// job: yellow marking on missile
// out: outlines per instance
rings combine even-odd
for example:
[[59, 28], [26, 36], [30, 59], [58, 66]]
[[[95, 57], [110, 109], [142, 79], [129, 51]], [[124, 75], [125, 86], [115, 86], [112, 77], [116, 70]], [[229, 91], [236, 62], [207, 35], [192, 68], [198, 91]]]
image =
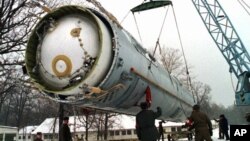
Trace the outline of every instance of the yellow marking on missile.
[[[64, 77], [70, 75], [72, 69], [72, 65], [71, 61], [67, 56], [63, 55], [59, 55], [55, 57], [52, 61], [52, 69], [54, 73], [57, 77]], [[65, 63], [66, 67], [64, 71], [59, 71], [57, 67], [57, 64], [60, 62], [58, 61], [63, 61], [61, 62]]]
[[75, 37], [79, 37], [80, 35], [81, 28], [73, 28], [70, 33], [71, 35], [71, 36]]

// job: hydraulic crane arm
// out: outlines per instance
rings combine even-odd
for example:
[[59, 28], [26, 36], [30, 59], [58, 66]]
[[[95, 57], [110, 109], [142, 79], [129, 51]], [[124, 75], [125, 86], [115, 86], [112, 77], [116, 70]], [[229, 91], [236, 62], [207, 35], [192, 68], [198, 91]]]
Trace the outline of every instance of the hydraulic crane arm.
[[249, 83], [250, 63], [250, 57], [243, 43], [238, 35], [229, 18], [217, 0], [191, 0], [196, 8], [209, 33], [212, 37], [217, 46], [228, 63], [230, 67], [230, 72], [233, 72], [237, 78], [239, 82], [238, 83], [236, 95], [236, 105], [250, 105], [250, 90], [249, 92], [250, 87]]

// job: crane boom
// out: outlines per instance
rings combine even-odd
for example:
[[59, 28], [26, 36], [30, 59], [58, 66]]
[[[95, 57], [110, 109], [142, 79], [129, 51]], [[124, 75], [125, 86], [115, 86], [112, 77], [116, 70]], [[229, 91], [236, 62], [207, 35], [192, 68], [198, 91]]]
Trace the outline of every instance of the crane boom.
[[234, 27], [229, 18], [217, 0], [191, 0], [196, 8], [209, 33], [213, 39], [222, 54], [226, 60], [230, 67], [230, 72], [234, 73], [238, 80], [236, 95], [236, 105], [250, 105], [250, 85], [249, 80], [250, 68], [250, 57], [243, 43], [237, 33]]

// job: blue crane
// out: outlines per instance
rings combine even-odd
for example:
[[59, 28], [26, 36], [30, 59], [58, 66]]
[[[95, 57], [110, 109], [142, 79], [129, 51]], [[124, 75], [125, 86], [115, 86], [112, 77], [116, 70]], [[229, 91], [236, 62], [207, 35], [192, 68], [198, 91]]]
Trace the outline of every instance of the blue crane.
[[250, 73], [250, 57], [243, 43], [226, 13], [223, 9], [218, 0], [192, 0], [193, 3], [208, 31], [211, 36], [216, 44], [218, 48], [226, 60], [230, 67], [230, 72], [233, 72], [238, 80], [238, 82], [235, 94], [236, 101], [236, 105], [250, 105], [250, 85], [249, 81]]

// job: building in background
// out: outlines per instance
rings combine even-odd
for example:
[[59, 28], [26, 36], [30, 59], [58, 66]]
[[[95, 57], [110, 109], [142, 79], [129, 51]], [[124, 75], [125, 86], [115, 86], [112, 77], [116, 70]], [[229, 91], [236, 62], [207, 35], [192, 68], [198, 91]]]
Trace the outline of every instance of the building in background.
[[26, 126], [26, 127], [19, 129], [17, 137], [17, 141], [33, 141], [34, 139], [34, 137], [32, 133], [38, 126]]
[[[113, 117], [115, 118], [112, 122], [116, 123], [109, 127], [108, 132], [108, 140], [111, 141], [138, 141], [137, 136], [135, 128], [135, 116], [120, 115], [117, 117]], [[59, 127], [58, 123], [58, 118], [46, 118], [40, 125], [36, 127], [34, 131], [31, 132], [30, 136], [30, 138], [28, 132], [26, 135], [26, 141], [32, 141], [34, 138], [37, 132], [42, 132], [42, 139], [45, 141], [53, 141], [51, 140], [57, 141], [58, 139], [58, 127]], [[83, 139], [85, 140], [86, 131], [85, 128], [85, 121], [84, 116], [72, 116], [70, 117], [69, 118], [69, 124], [70, 130], [75, 141], [77, 136], [79, 140]], [[163, 124], [163, 125], [165, 137], [169, 134], [177, 134], [178, 132], [182, 132], [183, 129], [180, 127], [185, 123], [167, 122]], [[88, 130], [88, 140], [95, 141], [97, 141], [97, 135], [98, 133], [97, 128], [92, 128]], [[156, 120], [155, 124], [158, 128], [158, 122], [161, 120]], [[21, 132], [19, 131], [19, 133], [23, 133]], [[19, 135], [19, 139], [21, 139], [20, 137]], [[18, 141], [22, 141], [24, 140], [20, 140]]]
[[0, 125], [0, 141], [15, 141], [16, 139], [16, 138], [18, 131], [17, 127], [3, 126]]
[[[40, 125], [36, 126], [28, 126], [21, 129], [17, 132], [17, 127], [0, 126], [0, 141], [33, 141], [35, 137], [37, 132], [42, 132], [42, 139], [45, 141], [58, 141], [58, 130], [59, 124], [58, 118], [46, 118]], [[120, 115], [114, 117], [112, 121], [116, 123], [109, 127], [107, 135], [109, 141], [138, 141], [137, 136], [135, 128], [135, 116]], [[80, 141], [85, 140], [86, 131], [85, 128], [85, 116], [70, 116], [69, 119], [69, 124], [70, 130], [72, 134], [72, 137], [74, 137], [74, 141]], [[164, 137], [167, 138], [167, 135], [170, 135], [176, 139], [179, 138], [186, 138], [186, 128], [181, 128], [184, 123], [180, 122], [176, 122], [166, 121], [163, 123], [164, 133]], [[93, 141], [97, 141], [98, 130], [94, 127], [88, 130], [88, 140]], [[155, 121], [156, 127], [158, 127], [160, 120]], [[216, 128], [217, 124], [212, 120], [213, 127]], [[75, 138], [78, 137], [78, 140]]]

